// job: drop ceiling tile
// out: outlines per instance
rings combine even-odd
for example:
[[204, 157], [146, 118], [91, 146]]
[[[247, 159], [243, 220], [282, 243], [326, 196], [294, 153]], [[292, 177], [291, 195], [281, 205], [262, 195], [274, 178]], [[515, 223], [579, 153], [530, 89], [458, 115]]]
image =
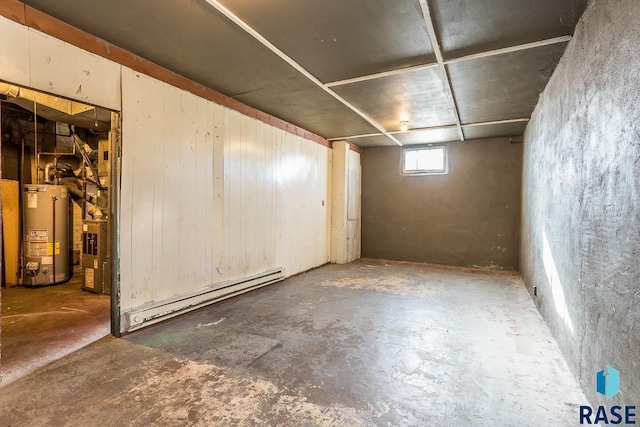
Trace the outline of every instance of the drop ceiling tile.
[[485, 58], [453, 63], [448, 66], [452, 85], [462, 124], [517, 118], [529, 118], [536, 105], [540, 94], [546, 85], [565, 49], [566, 43], [553, 45]]
[[452, 128], [450, 129], [441, 129], [429, 130], [414, 132], [409, 132], [393, 135], [404, 145], [415, 145], [431, 143], [447, 142], [460, 140], [459, 134], [457, 128]]
[[479, 1], [457, 0], [430, 0], [432, 12], [445, 58], [453, 57], [542, 40], [555, 37], [573, 34], [574, 29], [589, 0], [487, 0]]
[[519, 136], [523, 135], [527, 125], [526, 121], [525, 122], [515, 123], [494, 125], [466, 127], [464, 129], [465, 140], [499, 137], [514, 136]]
[[325, 83], [413, 65], [433, 62], [434, 58], [428, 34], [418, 1], [412, 0], [326, 0], [318, 1], [282, 0], [258, 1], [234, 0], [221, 0], [224, 5], [286, 54], [292, 58]]
[[402, 120], [408, 119], [410, 128], [418, 128], [448, 125], [455, 123], [455, 118], [444, 80], [438, 68], [434, 67], [427, 69], [334, 87], [333, 90], [381, 125], [388, 131], [395, 131], [400, 130]]

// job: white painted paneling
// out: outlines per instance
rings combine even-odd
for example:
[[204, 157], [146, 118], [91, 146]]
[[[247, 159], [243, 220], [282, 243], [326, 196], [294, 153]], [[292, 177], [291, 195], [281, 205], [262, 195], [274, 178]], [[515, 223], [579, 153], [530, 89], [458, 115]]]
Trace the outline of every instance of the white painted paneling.
[[277, 225], [278, 262], [287, 266], [287, 274], [294, 274], [308, 269], [310, 265], [319, 265], [327, 262], [328, 250], [326, 238], [328, 224], [327, 215], [328, 206], [326, 202], [328, 183], [327, 163], [329, 158], [327, 149], [316, 144], [310, 144], [297, 136], [285, 133], [278, 151], [280, 158], [277, 185], [278, 200], [281, 204], [277, 212], [278, 220]]
[[350, 150], [348, 152], [347, 190], [348, 194], [347, 199], [347, 256], [349, 262], [359, 259], [361, 255], [361, 171], [360, 154]]
[[225, 155], [228, 126], [225, 125], [226, 121], [226, 110], [224, 107], [211, 103], [209, 105], [209, 117], [213, 119], [214, 128], [213, 155], [213, 209], [211, 217], [216, 220], [211, 221], [212, 229], [211, 237], [213, 264], [212, 276], [209, 280], [209, 283], [214, 283], [224, 278], [223, 269], [224, 239], [224, 196], [226, 182], [224, 178], [226, 169], [225, 160]]
[[[180, 140], [182, 105], [181, 94], [179, 90], [163, 85], [164, 105], [164, 116], [154, 124], [162, 130], [159, 141], [133, 141], [134, 145], [140, 143], [152, 148], [155, 144], [164, 148], [164, 162], [161, 166], [164, 170], [163, 203], [159, 204], [162, 214], [162, 234], [155, 239], [163, 255], [156, 266], [161, 272], [161, 282], [154, 284], [157, 295], [167, 295], [172, 293], [173, 284], [179, 283], [180, 277], [180, 208], [182, 186], [180, 182], [181, 177], [180, 170], [181, 154]], [[123, 100], [129, 96], [128, 89], [123, 80]], [[150, 301], [149, 296], [145, 296], [147, 301], [139, 301], [136, 305]], [[127, 143], [127, 137], [123, 134], [123, 144]], [[128, 286], [123, 278], [122, 287]], [[136, 229], [131, 231], [137, 235]]]
[[120, 65], [32, 29], [29, 29], [30, 79], [30, 84], [32, 88], [69, 98], [115, 110], [120, 110]]
[[[152, 100], [152, 105], [146, 113], [147, 122], [138, 118], [138, 123], [142, 123], [151, 128], [152, 133], [148, 135], [154, 143], [147, 147], [141, 144], [140, 155], [145, 155], [144, 151], [146, 147], [147, 155], [153, 160], [153, 189], [148, 191], [153, 195], [152, 215], [146, 219], [151, 222], [151, 233], [153, 241], [152, 251], [151, 278], [150, 284], [162, 284], [165, 276], [163, 269], [155, 267], [162, 264], [164, 256], [162, 242], [165, 237], [164, 219], [165, 191], [166, 180], [170, 179], [167, 169], [167, 164], [171, 165], [171, 159], [165, 149], [165, 131], [164, 122], [166, 115], [166, 99], [164, 87], [160, 82], [149, 79], [135, 76], [135, 82], [145, 81]], [[138, 116], [145, 117], [145, 110], [139, 110]], [[134, 75], [133, 71], [127, 73]]]
[[347, 201], [347, 220], [359, 220], [361, 215], [361, 173], [360, 154], [348, 149], [348, 155], [347, 190], [348, 194]]
[[330, 176], [331, 166], [331, 150], [325, 150], [318, 147], [321, 161], [324, 163], [324, 172], [321, 168], [319, 171], [321, 179], [319, 180], [318, 187], [319, 190], [324, 190], [324, 196], [321, 201], [321, 205], [320, 209], [324, 211], [324, 217], [320, 220], [320, 224], [319, 228], [323, 228], [325, 231], [325, 243], [323, 247], [320, 241], [318, 241], [318, 247], [323, 249], [318, 251], [318, 262], [329, 262], [330, 246], [331, 207], [331, 180]]
[[123, 69], [123, 140], [121, 228], [121, 280], [123, 313], [155, 304], [227, 281], [240, 279], [281, 267], [290, 275], [324, 264], [328, 256], [328, 229], [329, 149], [130, 70]]
[[360, 221], [356, 220], [349, 220], [347, 223], [347, 261], [351, 262], [360, 258], [361, 237], [360, 228]]
[[[132, 236], [131, 251], [133, 258], [131, 281], [138, 284], [136, 291], [138, 299], [152, 290], [153, 256], [153, 231], [155, 166], [155, 145], [132, 144], [123, 146], [123, 158], [129, 154], [133, 156], [133, 170], [128, 170], [123, 176], [123, 180], [133, 176], [130, 197], [132, 209], [131, 227], [146, 238], [142, 239]], [[135, 141], [152, 141], [155, 137], [154, 126], [160, 118], [153, 115], [154, 109], [154, 101], [161, 96], [162, 87], [152, 80], [137, 76], [132, 78], [137, 95], [133, 107], [135, 113], [123, 121], [123, 134], [129, 136]]]
[[[180, 172], [176, 179], [180, 187], [178, 196], [179, 204], [178, 238], [175, 243], [179, 246], [179, 257], [172, 262], [178, 262], [179, 268], [178, 282], [192, 283], [196, 282], [196, 264], [195, 260], [196, 254], [201, 246], [202, 239], [206, 238], [203, 232], [198, 232], [204, 224], [196, 224], [198, 206], [197, 199], [201, 188], [196, 187], [196, 174], [202, 171], [196, 171], [196, 155], [195, 151], [197, 130], [200, 124], [196, 123], [197, 113], [197, 105], [200, 99], [186, 92], [179, 91], [180, 98], [179, 131], [178, 138], [171, 143], [178, 145], [180, 154], [176, 166]], [[165, 293], [174, 294], [170, 286]], [[163, 294], [161, 300], [171, 296]], [[176, 90], [171, 87], [166, 90]]]
[[331, 234], [331, 262], [341, 264], [351, 262], [359, 258], [361, 253], [361, 174], [360, 155], [349, 149], [348, 143], [340, 141], [335, 143], [332, 158], [332, 182], [331, 195], [332, 199]]
[[15, 84], [118, 111], [121, 109], [121, 90], [120, 86], [121, 70], [120, 65], [30, 28], [0, 16], [0, 79]]
[[0, 79], [6, 81], [20, 85], [30, 86], [29, 53], [29, 32], [27, 27], [0, 16]]
[[331, 237], [330, 242], [331, 246], [330, 259], [332, 263], [343, 264], [347, 262], [347, 215], [348, 193], [347, 189], [348, 173], [348, 144], [344, 141], [333, 142], [331, 180], [332, 178], [331, 193], [332, 200], [331, 203]]

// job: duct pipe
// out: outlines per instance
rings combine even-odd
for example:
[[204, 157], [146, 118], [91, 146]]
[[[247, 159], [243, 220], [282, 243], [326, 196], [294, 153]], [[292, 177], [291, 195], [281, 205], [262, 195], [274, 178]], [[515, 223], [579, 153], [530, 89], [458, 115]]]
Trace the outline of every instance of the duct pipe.
[[101, 219], [102, 219], [103, 215], [103, 213], [100, 208], [94, 205], [87, 207], [87, 212], [94, 220]]
[[51, 184], [53, 183], [51, 179], [51, 170], [55, 168], [55, 167], [54, 163], [48, 163], [45, 165], [44, 174], [44, 183], [47, 184]]
[[[81, 201], [85, 201], [84, 194], [80, 189], [82, 184], [78, 178], [74, 177], [64, 177], [59, 180], [60, 185], [64, 185], [73, 199], [77, 201], [80, 206]], [[104, 215], [106, 208], [99, 205], [98, 202], [98, 198], [90, 195], [87, 195], [86, 201], [95, 206], [88, 207], [85, 211], [95, 219], [101, 219]]]

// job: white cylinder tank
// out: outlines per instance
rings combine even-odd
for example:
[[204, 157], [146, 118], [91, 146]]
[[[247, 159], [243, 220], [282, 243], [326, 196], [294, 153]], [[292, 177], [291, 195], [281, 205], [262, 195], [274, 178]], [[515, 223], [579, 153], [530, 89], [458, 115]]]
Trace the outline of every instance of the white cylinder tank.
[[67, 188], [59, 185], [24, 185], [23, 193], [24, 267], [23, 286], [37, 286], [54, 284], [67, 281], [70, 277], [69, 246], [69, 200]]

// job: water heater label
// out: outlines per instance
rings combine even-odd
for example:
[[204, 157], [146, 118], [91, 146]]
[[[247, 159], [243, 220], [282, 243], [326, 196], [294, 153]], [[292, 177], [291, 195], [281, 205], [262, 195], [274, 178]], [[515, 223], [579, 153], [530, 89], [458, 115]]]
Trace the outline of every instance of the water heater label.
[[37, 193], [29, 193], [27, 194], [28, 200], [28, 208], [37, 208], [38, 206], [38, 200]]
[[47, 242], [48, 240], [48, 230], [44, 229], [29, 229], [28, 241], [33, 242]]
[[48, 243], [46, 242], [29, 242], [28, 245], [28, 257], [44, 257], [48, 255], [47, 253], [47, 249]]
[[[47, 255], [51, 256], [52, 254], [53, 256], [53, 242], [48, 242]], [[55, 244], [55, 255], [60, 255], [60, 241], [56, 241]]]
[[51, 256], [46, 256], [41, 258], [41, 264], [44, 265], [49, 265], [53, 264], [53, 257]]

